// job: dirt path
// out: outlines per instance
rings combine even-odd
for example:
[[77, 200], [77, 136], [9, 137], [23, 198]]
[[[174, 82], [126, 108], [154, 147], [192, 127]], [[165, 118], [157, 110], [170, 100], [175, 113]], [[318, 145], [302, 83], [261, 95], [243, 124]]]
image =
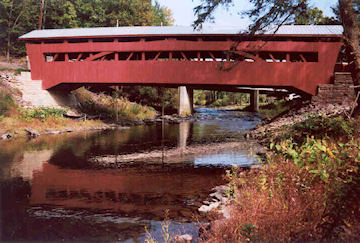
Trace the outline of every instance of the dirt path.
[[10, 63], [2, 61], [0, 61], [0, 68], [15, 69], [25, 69], [27, 68], [26, 64], [16, 63]]

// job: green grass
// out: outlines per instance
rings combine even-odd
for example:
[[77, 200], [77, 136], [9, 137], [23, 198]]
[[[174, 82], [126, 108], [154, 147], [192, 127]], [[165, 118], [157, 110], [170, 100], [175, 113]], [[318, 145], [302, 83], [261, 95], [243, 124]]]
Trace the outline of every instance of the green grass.
[[63, 114], [66, 113], [66, 109], [47, 107], [39, 107], [37, 108], [32, 108], [24, 109], [20, 109], [20, 111], [22, 118], [28, 121], [32, 121], [34, 119], [38, 119], [42, 121], [43, 121], [50, 117], [57, 118], [63, 118]]

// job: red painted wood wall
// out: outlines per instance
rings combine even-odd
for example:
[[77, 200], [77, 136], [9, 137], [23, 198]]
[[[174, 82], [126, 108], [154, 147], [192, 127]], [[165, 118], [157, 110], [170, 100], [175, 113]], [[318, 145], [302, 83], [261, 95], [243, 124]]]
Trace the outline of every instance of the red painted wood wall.
[[43, 88], [47, 89], [63, 83], [96, 84], [110, 84], [167, 85], [189, 85], [212, 86], [216, 85], [231, 86], [276, 87], [293, 87], [315, 96], [318, 85], [330, 83], [341, 45], [341, 39], [337, 37], [300, 37], [293, 36], [261, 40], [261, 36], [253, 40], [245, 40], [235, 43], [234, 38], [222, 37], [196, 36], [189, 37], [179, 36], [164, 36], [162, 37], [148, 37], [126, 38], [111, 37], [95, 39], [91, 38], [59, 40], [27, 40], [26, 47], [30, 59], [32, 80], [43, 80]]

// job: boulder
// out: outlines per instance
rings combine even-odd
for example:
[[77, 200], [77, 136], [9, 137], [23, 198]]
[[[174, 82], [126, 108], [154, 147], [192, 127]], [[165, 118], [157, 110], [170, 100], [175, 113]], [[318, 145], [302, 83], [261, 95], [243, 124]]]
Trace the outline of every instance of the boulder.
[[3, 140], [7, 140], [13, 137], [12, 136], [10, 133], [6, 133], [2, 135], [1, 138]]
[[23, 129], [27, 132], [29, 137], [32, 138], [36, 138], [40, 136], [40, 133], [37, 131], [33, 129], [29, 128], [27, 128]]
[[183, 234], [185, 235], [176, 235], [174, 238], [176, 243], [188, 243], [188, 242], [190, 243], [192, 240], [193, 238], [194, 237], [188, 234]]
[[213, 202], [215, 203], [211, 203], [209, 206], [203, 205], [197, 210], [200, 212], [207, 213], [213, 210], [214, 209], [218, 208], [220, 206], [220, 202]]

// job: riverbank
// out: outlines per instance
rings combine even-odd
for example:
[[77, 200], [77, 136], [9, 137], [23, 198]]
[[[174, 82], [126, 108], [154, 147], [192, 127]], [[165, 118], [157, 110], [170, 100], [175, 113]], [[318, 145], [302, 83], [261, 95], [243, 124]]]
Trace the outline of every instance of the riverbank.
[[228, 174], [230, 203], [226, 206], [228, 213], [231, 217], [223, 219], [223, 214], [211, 223], [211, 229], [202, 234], [203, 240], [209, 242], [228, 242], [263, 241], [268, 242], [317, 241], [327, 241], [352, 242], [360, 240], [360, 207], [358, 203], [360, 192], [360, 156], [359, 121], [347, 118], [345, 113], [350, 107], [326, 105], [316, 106], [309, 104], [299, 109], [290, 111], [287, 115], [282, 116], [267, 124], [260, 126], [249, 134], [270, 150], [267, 156], [267, 163], [259, 170], [245, 172], [235, 169]]
[[45, 134], [58, 134], [66, 132], [74, 132], [88, 130], [104, 130], [117, 128], [128, 125], [134, 125], [145, 124], [145, 122], [156, 122], [157, 113], [150, 107], [140, 105], [119, 97], [112, 97], [108, 95], [92, 93], [84, 88], [73, 91], [74, 95], [77, 99], [78, 107], [62, 107], [58, 106], [54, 107], [38, 107], [23, 98], [23, 93], [19, 88], [20, 82], [18, 81], [19, 77], [15, 71], [7, 67], [6, 71], [0, 71], [0, 139], [8, 139], [25, 136], [36, 137]]

